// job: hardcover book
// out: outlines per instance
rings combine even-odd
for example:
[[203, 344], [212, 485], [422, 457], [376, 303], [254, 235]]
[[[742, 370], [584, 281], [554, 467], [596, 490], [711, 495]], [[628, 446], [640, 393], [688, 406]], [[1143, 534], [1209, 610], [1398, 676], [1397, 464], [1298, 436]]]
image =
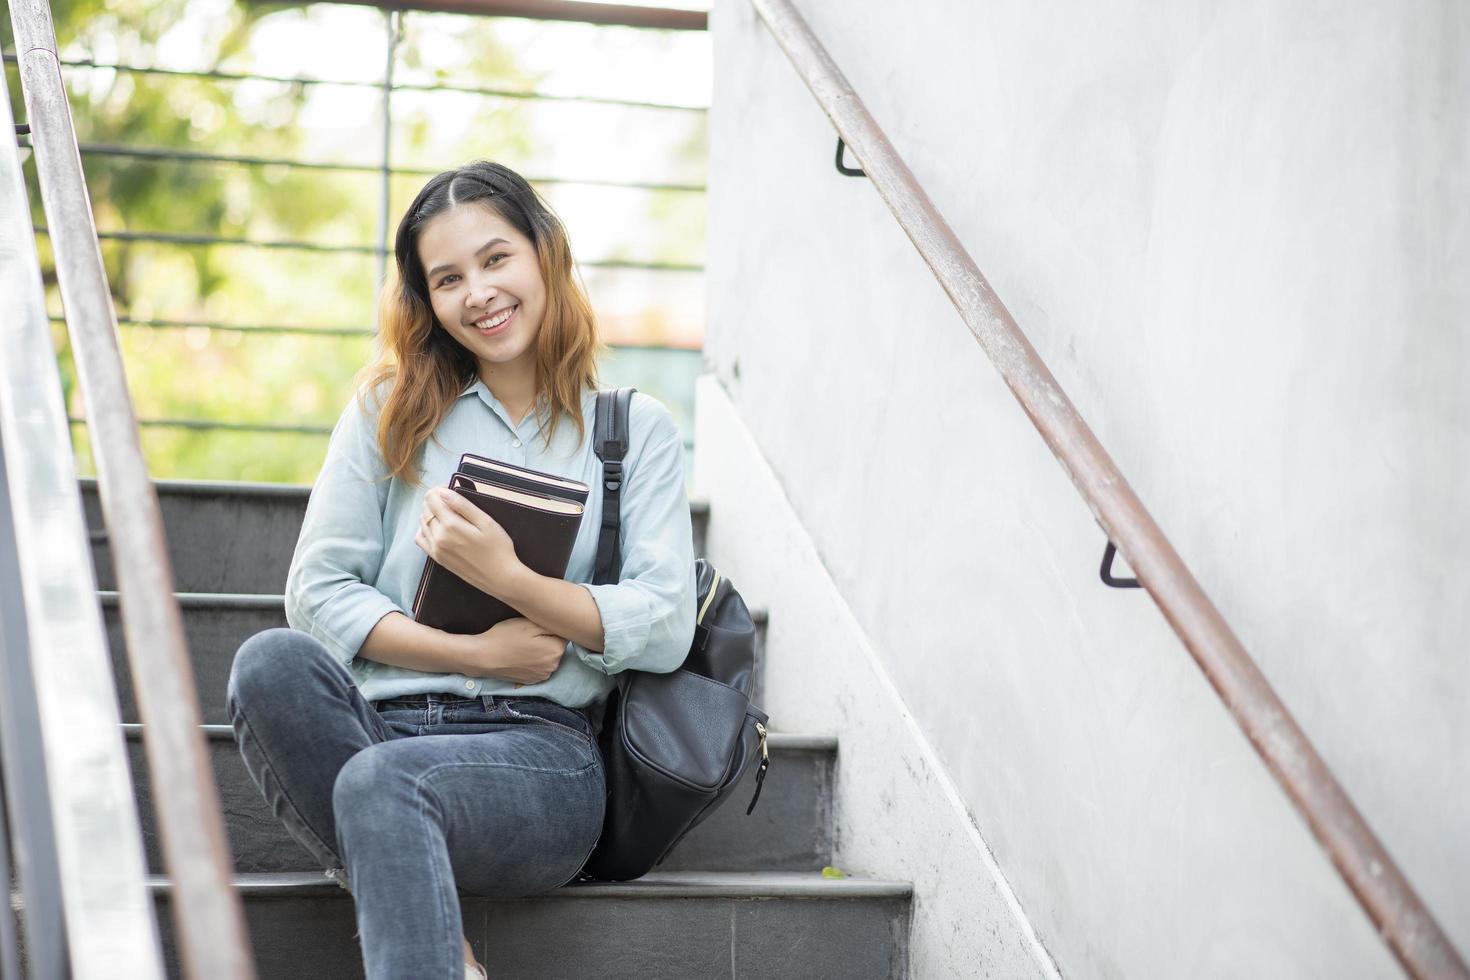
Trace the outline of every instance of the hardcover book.
[[[512, 539], [519, 560], [537, 573], [556, 578], [564, 578], [590, 488], [581, 482], [465, 452], [448, 485], [496, 521]], [[455, 634], [482, 633], [503, 620], [524, 615], [503, 601], [478, 589], [427, 556], [411, 609], [414, 620]]]

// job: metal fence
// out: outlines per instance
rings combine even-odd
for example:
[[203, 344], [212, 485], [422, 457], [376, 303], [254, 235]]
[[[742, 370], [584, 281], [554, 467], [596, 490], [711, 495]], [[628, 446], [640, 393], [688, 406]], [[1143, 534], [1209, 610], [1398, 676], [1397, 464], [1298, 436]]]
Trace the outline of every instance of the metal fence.
[[[584, 95], [560, 95], [486, 86], [397, 82], [393, 75], [404, 33], [406, 10], [383, 7], [384, 71], [378, 81], [290, 77], [260, 73], [176, 69], [76, 59], [61, 59], [62, 68], [81, 72], [103, 70], [124, 73], [228, 82], [261, 81], [297, 85], [371, 88], [381, 92], [381, 127], [378, 160], [350, 163], [197, 151], [173, 146], [136, 146], [114, 143], [79, 143], [83, 157], [113, 157], [204, 166], [231, 165], [377, 174], [378, 183], [375, 243], [339, 244], [301, 240], [275, 240], [163, 231], [99, 230], [99, 240], [169, 245], [181, 248], [223, 246], [376, 256], [377, 283], [384, 281], [391, 250], [390, 196], [393, 177], [431, 177], [437, 170], [393, 165], [394, 95], [400, 92], [452, 93], [490, 98], [583, 103], [684, 113], [705, 114], [707, 107]], [[661, 398], [672, 410], [685, 436], [686, 476], [692, 468], [693, 381], [703, 366], [699, 349], [658, 344], [616, 343], [608, 372], [612, 384], [632, 384]], [[539, 0], [478, 0], [460, 3], [412, 3], [405, 6], [470, 14], [515, 16], [680, 30], [703, 30], [704, 15], [698, 12]], [[205, 329], [251, 334], [300, 335], [352, 339], [373, 336], [377, 326], [326, 327], [284, 323], [235, 324], [222, 322], [118, 316], [119, 327], [156, 330]], [[329, 424], [280, 424], [200, 418], [140, 418], [142, 427], [324, 437], [332, 431]], [[647, 191], [704, 194], [704, 184], [670, 182], [576, 179], [526, 174], [533, 186], [572, 184]], [[666, 274], [703, 274], [702, 264], [608, 260], [579, 260], [582, 268], [634, 270]], [[14, 65], [17, 56], [6, 52], [3, 61]], [[84, 420], [70, 417], [74, 431]], [[44, 226], [35, 229], [40, 236], [49, 234]]]

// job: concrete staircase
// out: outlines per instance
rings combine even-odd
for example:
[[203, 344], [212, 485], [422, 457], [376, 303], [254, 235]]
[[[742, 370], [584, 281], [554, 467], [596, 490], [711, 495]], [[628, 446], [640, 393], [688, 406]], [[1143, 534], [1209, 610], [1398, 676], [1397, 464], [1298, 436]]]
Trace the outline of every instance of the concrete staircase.
[[[905, 978], [911, 891], [909, 884], [861, 877], [828, 880], [818, 873], [833, 855], [832, 786], [838, 757], [835, 737], [780, 732], [781, 720], [773, 717], [772, 762], [758, 808], [747, 818], [754, 766], [731, 800], [678, 846], [658, 869], [636, 882], [574, 885], [530, 899], [496, 901], [460, 893], [466, 935], [495, 978], [802, 978]], [[235, 869], [261, 980], [332, 980], [363, 977], [351, 896], [329, 881], [273, 818], [242, 764], [225, 712], [225, 687], [234, 653], [245, 638], [264, 628], [286, 625], [282, 590], [310, 490], [298, 485], [156, 482], [216, 779], [220, 790]], [[161, 859], [137, 708], [123, 650], [118, 598], [94, 479], [83, 479], [82, 489], [150, 871], [170, 976], [179, 976], [169, 904], [172, 892]], [[696, 555], [702, 554], [709, 509], [692, 506]], [[766, 616], [753, 609], [763, 650]]]

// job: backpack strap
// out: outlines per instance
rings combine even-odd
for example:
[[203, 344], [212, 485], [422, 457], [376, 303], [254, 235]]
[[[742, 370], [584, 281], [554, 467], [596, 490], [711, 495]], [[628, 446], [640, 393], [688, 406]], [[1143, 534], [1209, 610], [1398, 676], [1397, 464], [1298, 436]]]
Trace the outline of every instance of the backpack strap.
[[620, 517], [620, 492], [623, 481], [623, 460], [629, 445], [628, 422], [629, 408], [634, 387], [598, 391], [593, 436], [594, 449], [603, 466], [603, 508], [593, 584], [616, 584], [621, 566], [619, 543]]

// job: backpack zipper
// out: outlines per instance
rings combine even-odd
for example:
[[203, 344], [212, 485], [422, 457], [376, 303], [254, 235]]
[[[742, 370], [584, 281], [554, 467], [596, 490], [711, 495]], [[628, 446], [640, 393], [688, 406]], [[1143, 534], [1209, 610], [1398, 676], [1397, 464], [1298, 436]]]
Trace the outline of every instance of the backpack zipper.
[[698, 625], [702, 625], [704, 617], [715, 597], [717, 593], [722, 577], [721, 573], [716, 569], [714, 572], [714, 578], [705, 601], [698, 614], [696, 622]]
[[768, 732], [764, 725], [758, 721], [755, 727], [760, 740], [759, 744], [762, 758], [757, 771], [755, 791], [746, 812], [747, 816], [751, 814], [758, 800], [769, 763], [767, 740]]

